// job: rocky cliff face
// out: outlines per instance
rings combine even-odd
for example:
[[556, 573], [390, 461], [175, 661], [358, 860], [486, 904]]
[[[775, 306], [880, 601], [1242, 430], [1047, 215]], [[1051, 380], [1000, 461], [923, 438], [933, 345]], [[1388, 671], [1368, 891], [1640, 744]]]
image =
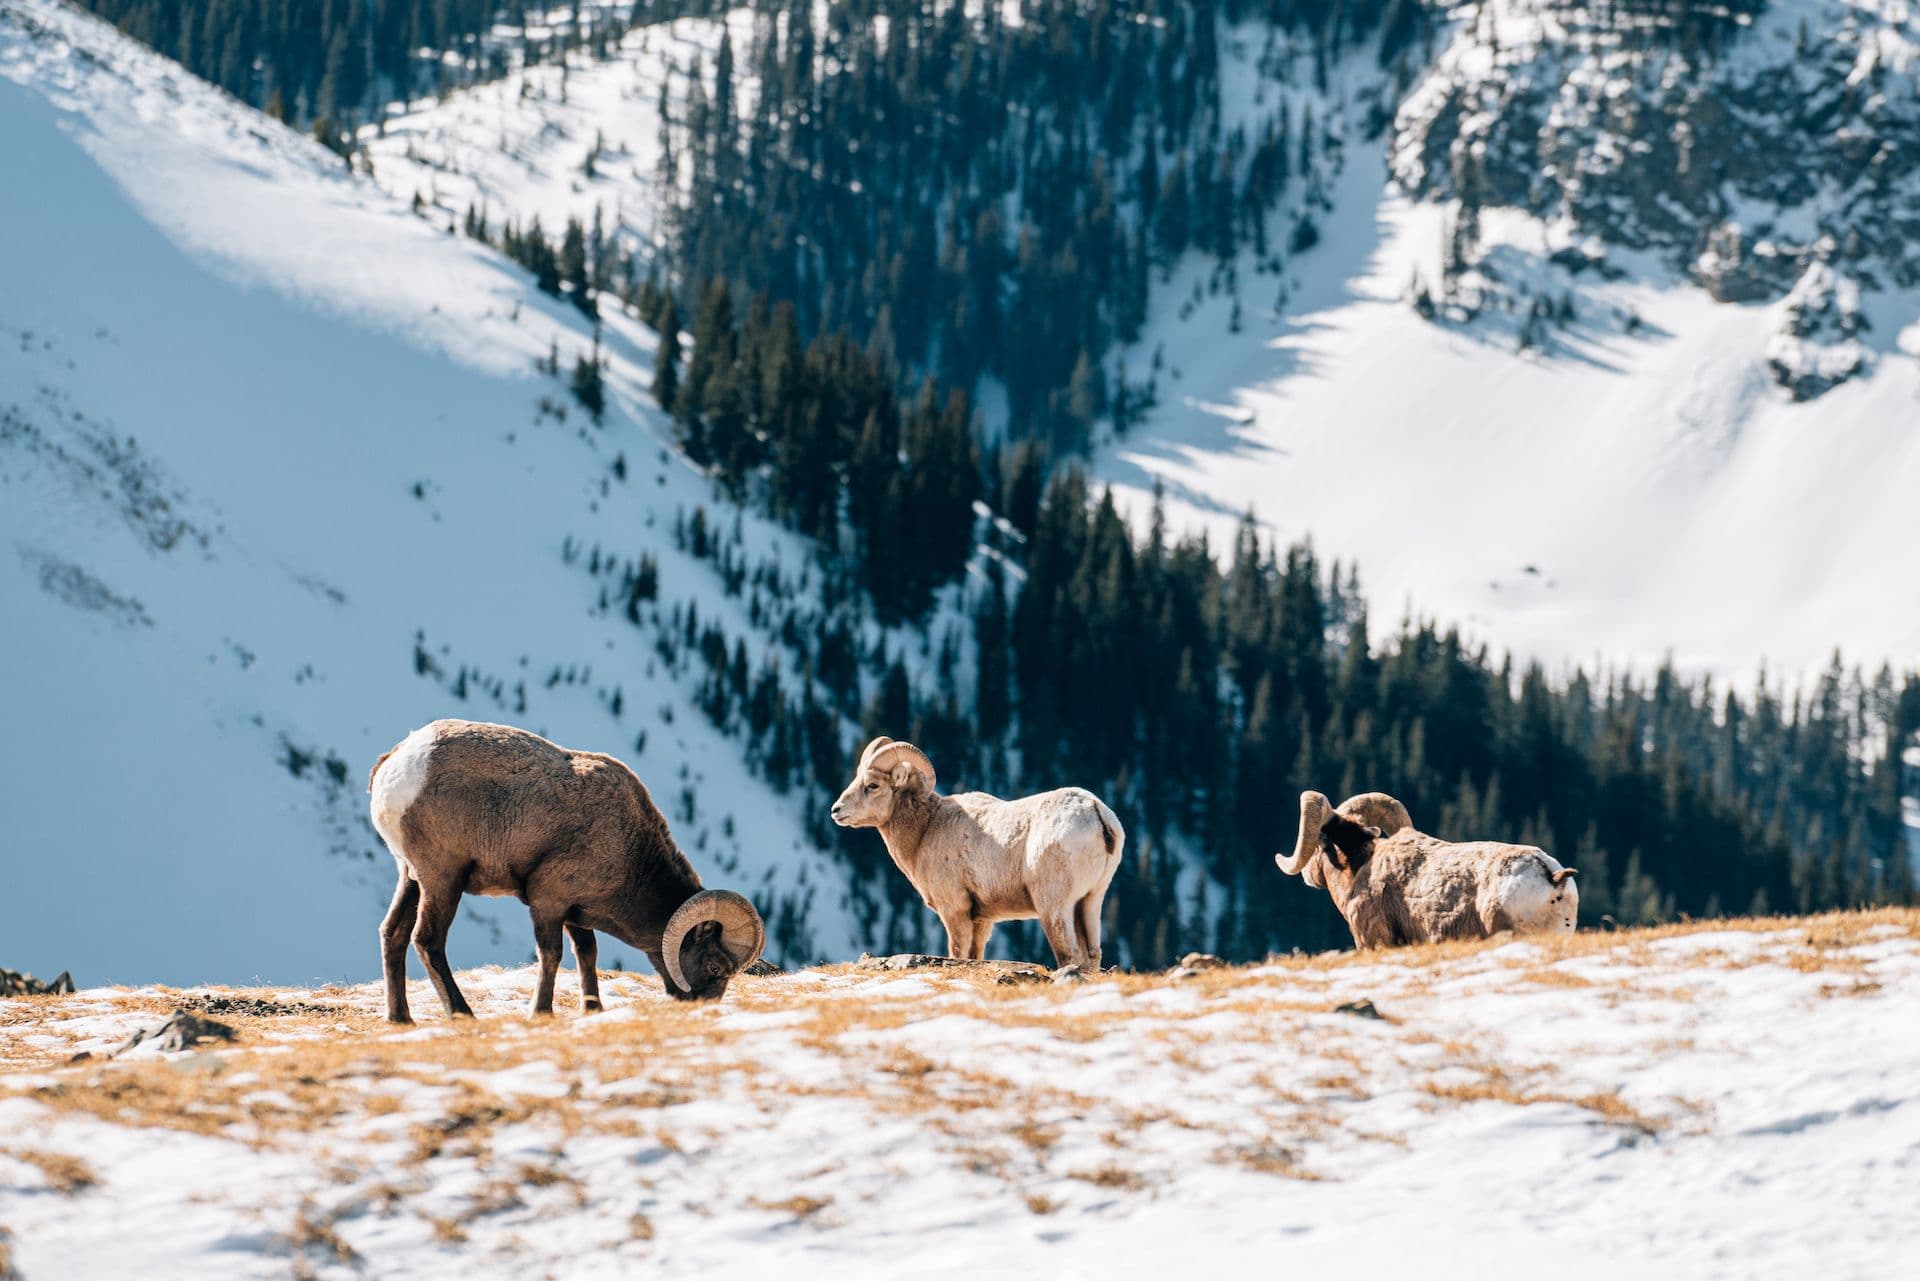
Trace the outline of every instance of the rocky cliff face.
[[1519, 208], [1543, 219], [1563, 241], [1649, 252], [1726, 303], [1783, 303], [1781, 328], [1766, 352], [1773, 377], [1797, 399], [1811, 398], [1867, 367], [1874, 357], [1869, 318], [1875, 293], [1920, 287], [1920, 16], [1897, 0], [1787, 0], [1763, 9], [1686, 1], [1658, 9], [1496, 0], [1460, 14], [1450, 42], [1398, 113], [1391, 167], [1411, 195], [1459, 201], [1464, 215], [1489, 207]]

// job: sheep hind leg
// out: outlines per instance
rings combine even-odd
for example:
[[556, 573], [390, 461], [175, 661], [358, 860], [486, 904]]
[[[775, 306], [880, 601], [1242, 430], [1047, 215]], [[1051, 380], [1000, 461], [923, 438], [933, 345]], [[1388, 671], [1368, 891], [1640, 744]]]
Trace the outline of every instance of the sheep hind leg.
[[450, 1017], [473, 1017], [473, 1012], [456, 983], [445, 953], [446, 939], [463, 893], [465, 877], [464, 873], [458, 882], [430, 886], [421, 882], [418, 914], [411, 938]]
[[994, 923], [991, 919], [975, 918], [973, 922], [971, 958], [977, 960], [984, 959], [986, 949], [994, 928]]
[[599, 987], [597, 961], [597, 938], [594, 931], [583, 926], [569, 923], [565, 929], [573, 946], [582, 994], [584, 1012], [596, 1012], [603, 1008]]
[[1087, 893], [1075, 907], [1075, 917], [1084, 958], [1083, 967], [1089, 973], [1099, 972], [1102, 963], [1101, 932], [1102, 891]]
[[551, 1015], [556, 977], [562, 954], [562, 922], [560, 918], [535, 914], [533, 923], [536, 951], [539, 967], [538, 981], [529, 1011], [532, 1016]]
[[380, 927], [384, 981], [388, 1021], [406, 1025], [412, 1022], [406, 988], [406, 949], [415, 924], [420, 895], [418, 884], [402, 869], [391, 905]]
[[1080, 954], [1072, 921], [1073, 909], [1069, 907], [1065, 910], [1041, 915], [1040, 920], [1041, 926], [1055, 957], [1056, 968], [1072, 965], [1084, 965], [1085, 958]]

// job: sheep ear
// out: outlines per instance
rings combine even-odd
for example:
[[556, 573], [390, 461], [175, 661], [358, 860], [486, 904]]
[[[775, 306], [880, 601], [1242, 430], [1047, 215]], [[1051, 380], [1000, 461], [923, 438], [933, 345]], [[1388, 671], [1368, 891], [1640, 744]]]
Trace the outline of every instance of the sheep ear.
[[1383, 831], [1379, 827], [1373, 826], [1367, 826], [1364, 830], [1368, 833], [1371, 838], [1375, 840], [1383, 839], [1384, 835]]
[[891, 785], [897, 790], [909, 790], [917, 781], [919, 777], [917, 770], [909, 763], [903, 762], [894, 767], [890, 776]]

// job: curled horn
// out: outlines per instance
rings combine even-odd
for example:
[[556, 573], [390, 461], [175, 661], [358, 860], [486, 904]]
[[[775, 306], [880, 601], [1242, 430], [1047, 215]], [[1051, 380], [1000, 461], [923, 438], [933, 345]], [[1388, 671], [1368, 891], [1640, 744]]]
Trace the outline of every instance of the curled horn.
[[663, 931], [661, 949], [670, 978], [681, 991], [691, 991], [680, 964], [680, 952], [686, 936], [693, 928], [708, 921], [716, 921], [721, 925], [723, 947], [735, 961], [735, 974], [751, 966], [759, 957], [764, 947], [766, 935], [762, 918], [747, 897], [732, 891], [708, 889], [695, 893], [675, 911]]
[[909, 763], [921, 776], [929, 794], [935, 790], [937, 782], [936, 773], [928, 757], [918, 748], [908, 743], [888, 740], [876, 740], [886, 745], [864, 761], [864, 768], [888, 773], [896, 764]]
[[895, 741], [885, 736], [880, 736], [871, 741], [862, 752], [855, 770], [856, 775], [864, 773], [877, 752]]
[[1337, 812], [1366, 826], [1379, 828], [1383, 836], [1389, 836], [1412, 826], [1410, 816], [1402, 803], [1391, 796], [1380, 792], [1369, 792], [1355, 795], [1342, 802]]
[[1290, 856], [1284, 853], [1275, 853], [1275, 865], [1286, 875], [1306, 875], [1310, 883], [1320, 884], [1307, 870], [1321, 846], [1321, 831], [1332, 812], [1332, 805], [1326, 796], [1315, 791], [1304, 791], [1300, 797], [1301, 817], [1295, 850]]

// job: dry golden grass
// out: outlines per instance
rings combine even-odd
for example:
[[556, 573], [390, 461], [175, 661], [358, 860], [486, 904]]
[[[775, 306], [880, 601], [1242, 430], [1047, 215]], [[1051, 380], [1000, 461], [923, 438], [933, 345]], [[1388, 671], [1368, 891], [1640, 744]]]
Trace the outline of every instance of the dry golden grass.
[[[1030, 1212], [1036, 1215], [1049, 1215], [1053, 1213], [1059, 1208], [1057, 1202], [1043, 1194], [1028, 1194], [1025, 1198], [1025, 1203]], [[1, 1279], [5, 1274], [0, 1274]]]
[[16, 1148], [0, 1148], [0, 1154], [33, 1167], [38, 1170], [49, 1189], [65, 1195], [74, 1195], [94, 1187], [99, 1181], [92, 1167], [83, 1159], [64, 1153], [38, 1149]]
[[1014, 1125], [1009, 1130], [1010, 1134], [1042, 1158], [1056, 1145], [1062, 1136], [1062, 1132], [1057, 1126], [1043, 1125], [1029, 1118]]
[[324, 1212], [310, 1202], [303, 1202], [296, 1212], [293, 1222], [285, 1235], [285, 1244], [298, 1260], [317, 1255], [327, 1260], [358, 1267], [361, 1256], [334, 1230], [338, 1215]]
[[[927, 996], [848, 991], [790, 977], [742, 978], [720, 1006], [666, 1002], [654, 981], [605, 975], [611, 1001], [637, 1007], [627, 1019], [534, 1021], [512, 1013], [449, 1025], [417, 990], [422, 1026], [400, 1037], [381, 1020], [371, 989], [325, 991], [311, 998], [339, 1009], [220, 1017], [240, 1028], [240, 1041], [211, 1061], [225, 1070], [193, 1073], [166, 1062], [94, 1060], [68, 1065], [65, 1023], [109, 1008], [103, 999], [31, 997], [0, 1007], [0, 1071], [27, 1066], [45, 1075], [11, 1085], [0, 1075], [0, 1095], [25, 1093], [52, 1110], [275, 1147], [375, 1123], [406, 1138], [409, 1159], [395, 1179], [361, 1194], [389, 1214], [429, 1183], [417, 1167], [441, 1159], [489, 1163], [499, 1127], [530, 1124], [549, 1130], [555, 1152], [580, 1133], [626, 1136], [677, 1153], [681, 1144], [661, 1127], [675, 1106], [725, 1090], [773, 1113], [795, 1095], [855, 1100], [874, 1114], [917, 1118], [962, 1166], [1018, 1186], [1043, 1169], [1070, 1126], [1121, 1156], [1131, 1135], [1160, 1123], [1214, 1135], [1219, 1159], [1285, 1178], [1312, 1178], [1299, 1153], [1346, 1122], [1340, 1109], [1377, 1091], [1383, 1074], [1429, 1073], [1431, 1102], [1569, 1103], [1608, 1124], [1651, 1135], [1670, 1123], [1608, 1096], [1568, 1088], [1545, 1069], [1488, 1065], [1485, 1047], [1423, 1029], [1413, 1012], [1429, 987], [1491, 949], [1487, 943], [1449, 943], [1384, 952], [1281, 958], [1257, 967], [1225, 967], [1182, 982], [1161, 974], [1107, 974], [1084, 985], [998, 985], [991, 966], [918, 972], [944, 995], [941, 1014], [1040, 1039], [1063, 1065], [1093, 1057], [1077, 1048], [1123, 1034], [1141, 1071], [1247, 1081], [1261, 1092], [1256, 1136], [1180, 1102], [1189, 1114], [1119, 1104], [1092, 1071], [1053, 1074], [1071, 1088], [1016, 1083], [960, 1055], [900, 1044], [929, 1013]], [[1920, 938], [1920, 910], [1886, 909], [1809, 918], [1718, 921], [1530, 940], [1522, 956], [1500, 959], [1522, 983], [1581, 991], [1581, 1000], [1687, 999], [1669, 985], [1690, 967], [1777, 964], [1832, 977], [1822, 996], [1862, 997], [1877, 991], [1852, 949], [1878, 937]], [[464, 1207], [466, 1220], [511, 1207], [509, 1194], [577, 1184], [558, 1162], [523, 1163]], [[502, 1094], [470, 1079], [535, 1062], [549, 1063], [574, 1096]], [[1779, 932], [1780, 942], [1750, 951], [1711, 944], [1675, 959], [1657, 945], [1703, 931]], [[1558, 963], [1597, 955], [1646, 966], [1660, 983], [1595, 981]], [[1410, 1015], [1404, 1025], [1329, 1014], [1334, 1004], [1367, 994]], [[1070, 1175], [1098, 1186], [1137, 1191], [1142, 1177], [1113, 1163]], [[118, 996], [131, 1012], [163, 1018], [179, 1001], [168, 993]], [[792, 1016], [777, 1032], [725, 1026], [733, 1012]], [[324, 1256], [326, 1241], [315, 1235], [300, 1255]], [[633, 1237], [648, 1240], [652, 1224], [636, 1215]], [[1348, 1140], [1395, 1142], [1396, 1136], [1348, 1133]], [[779, 1203], [798, 1220], [820, 1211]], [[842, 964], [809, 973], [850, 975]], [[435, 1230], [465, 1235], [459, 1221]]]
[[1591, 988], [1597, 986], [1592, 980], [1567, 970], [1548, 966], [1528, 970], [1519, 976], [1521, 980], [1538, 986], [1578, 989]]
[[21, 1281], [20, 1276], [13, 1264], [11, 1245], [12, 1234], [4, 1225], [0, 1225], [0, 1281]]
[[1303, 1181], [1318, 1181], [1322, 1177], [1299, 1163], [1300, 1152], [1268, 1143], [1228, 1147], [1215, 1154], [1215, 1161], [1228, 1161], [1257, 1172]]
[[1434, 1098], [1458, 1103], [1491, 1101], [1517, 1106], [1550, 1103], [1564, 1104], [1592, 1112], [1604, 1122], [1650, 1136], [1655, 1135], [1667, 1128], [1667, 1120], [1645, 1114], [1612, 1093], [1596, 1092], [1577, 1095], [1548, 1089], [1534, 1090], [1515, 1084], [1502, 1073], [1490, 1073], [1481, 1080], [1468, 1083], [1424, 1082], [1420, 1088]]
[[796, 1195], [777, 1201], [751, 1199], [748, 1204], [762, 1210], [788, 1214], [798, 1221], [804, 1222], [832, 1205], [832, 1199]]
[[1145, 1179], [1138, 1172], [1116, 1164], [1108, 1164], [1102, 1166], [1066, 1172], [1068, 1177], [1100, 1187], [1128, 1191], [1137, 1191], [1145, 1186]]
[[651, 1241], [655, 1235], [655, 1229], [651, 1220], [645, 1213], [636, 1212], [629, 1218], [629, 1235], [631, 1239], [638, 1241]]

